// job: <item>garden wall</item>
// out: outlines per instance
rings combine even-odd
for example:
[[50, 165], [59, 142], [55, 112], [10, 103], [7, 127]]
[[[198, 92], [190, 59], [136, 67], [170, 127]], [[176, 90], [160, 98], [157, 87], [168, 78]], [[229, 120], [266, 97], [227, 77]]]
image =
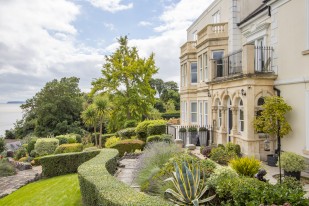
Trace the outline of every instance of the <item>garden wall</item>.
[[103, 149], [96, 157], [88, 161], [81, 165], [78, 169], [78, 175], [82, 197], [83, 205], [92, 206], [102, 205], [119, 206], [129, 205], [140, 206], [149, 206], [158, 205], [162, 206], [167, 205], [173, 205], [160, 198], [149, 196], [143, 193], [138, 192], [124, 183], [117, 180], [113, 175], [115, 172], [117, 167], [118, 151], [114, 149]]

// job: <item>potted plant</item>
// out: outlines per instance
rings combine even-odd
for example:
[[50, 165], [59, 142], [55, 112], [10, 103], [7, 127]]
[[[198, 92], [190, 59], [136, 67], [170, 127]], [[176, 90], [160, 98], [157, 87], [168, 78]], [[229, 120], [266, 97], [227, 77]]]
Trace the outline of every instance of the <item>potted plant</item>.
[[179, 129], [179, 137], [183, 142], [183, 146], [186, 145], [186, 132], [187, 132], [186, 128], [183, 127]]
[[292, 152], [283, 152], [281, 155], [281, 164], [282, 168], [284, 171], [284, 175], [287, 176], [295, 177], [298, 180], [300, 180], [301, 171], [305, 169], [306, 167], [305, 160], [303, 157]]
[[199, 130], [199, 137], [200, 145], [203, 146], [207, 146], [207, 128], [205, 127], [200, 127]]
[[192, 144], [197, 145], [198, 139], [197, 127], [190, 127], [188, 128], [189, 136], [189, 143]]
[[[291, 131], [291, 127], [289, 123], [287, 121], [285, 115], [288, 112], [292, 110], [291, 106], [285, 103], [285, 102], [282, 97], [276, 96], [269, 96], [271, 97], [266, 97], [264, 98], [265, 102], [261, 107], [263, 109], [260, 116], [257, 116], [253, 122], [255, 130], [258, 131], [269, 134], [274, 136], [277, 135], [278, 147], [279, 151], [280, 150], [280, 146], [279, 142], [281, 137], [282, 138], [285, 134], [286, 135]], [[278, 158], [277, 154], [270, 154], [268, 155], [267, 156], [267, 162], [269, 166], [275, 166], [275, 162], [277, 162]]]

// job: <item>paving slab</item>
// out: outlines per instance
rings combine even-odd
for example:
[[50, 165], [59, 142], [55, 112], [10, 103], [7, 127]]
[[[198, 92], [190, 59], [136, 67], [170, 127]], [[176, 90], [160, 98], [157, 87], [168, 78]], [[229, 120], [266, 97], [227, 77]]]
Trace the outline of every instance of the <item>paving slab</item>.
[[138, 191], [140, 191], [140, 187], [136, 182], [136, 171], [138, 163], [138, 159], [123, 159], [120, 161], [120, 165], [123, 165], [123, 167], [119, 167], [117, 172], [115, 176], [116, 176], [117, 179], [121, 181]]

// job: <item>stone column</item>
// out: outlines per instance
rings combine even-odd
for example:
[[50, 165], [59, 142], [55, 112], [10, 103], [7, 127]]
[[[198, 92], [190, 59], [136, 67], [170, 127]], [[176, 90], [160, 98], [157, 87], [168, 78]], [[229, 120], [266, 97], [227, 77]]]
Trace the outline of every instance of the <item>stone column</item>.
[[221, 108], [222, 114], [222, 122], [221, 131], [226, 132], [227, 132], [227, 128], [226, 124], [227, 120], [227, 108], [222, 106]]
[[238, 107], [235, 106], [231, 108], [232, 112], [232, 117], [233, 121], [232, 119], [233, 123], [232, 128], [232, 132], [230, 133], [234, 134], [232, 135], [237, 134], [237, 117]]

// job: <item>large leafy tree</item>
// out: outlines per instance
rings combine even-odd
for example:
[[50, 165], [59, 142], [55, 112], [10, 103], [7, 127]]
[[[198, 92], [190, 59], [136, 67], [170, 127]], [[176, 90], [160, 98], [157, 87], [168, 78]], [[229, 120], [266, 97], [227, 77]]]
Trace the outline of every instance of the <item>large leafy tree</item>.
[[26, 100], [26, 103], [21, 106], [25, 113], [23, 125], [25, 127], [32, 124], [35, 134], [39, 136], [56, 135], [72, 132], [80, 132], [79, 124], [80, 120], [80, 114], [82, 110], [82, 106], [83, 100], [81, 92], [78, 86], [79, 79], [75, 77], [70, 77], [68, 78], [63, 78], [59, 81], [55, 79], [50, 82], [46, 83], [42, 90], [36, 94], [33, 98]]
[[105, 63], [102, 70], [102, 77], [92, 82], [93, 87], [92, 94], [100, 91], [109, 94], [110, 101], [114, 104], [111, 108], [111, 120], [120, 120], [118, 121], [113, 121], [111, 130], [115, 130], [122, 126], [125, 120], [141, 120], [143, 115], [147, 114], [149, 111], [149, 105], [153, 105], [154, 101], [155, 90], [151, 88], [150, 81], [152, 77], [158, 70], [155, 65], [154, 54], [152, 54], [147, 58], [141, 58], [136, 47], [128, 47], [128, 38], [125, 36], [118, 39], [120, 45], [114, 53], [105, 57]]

